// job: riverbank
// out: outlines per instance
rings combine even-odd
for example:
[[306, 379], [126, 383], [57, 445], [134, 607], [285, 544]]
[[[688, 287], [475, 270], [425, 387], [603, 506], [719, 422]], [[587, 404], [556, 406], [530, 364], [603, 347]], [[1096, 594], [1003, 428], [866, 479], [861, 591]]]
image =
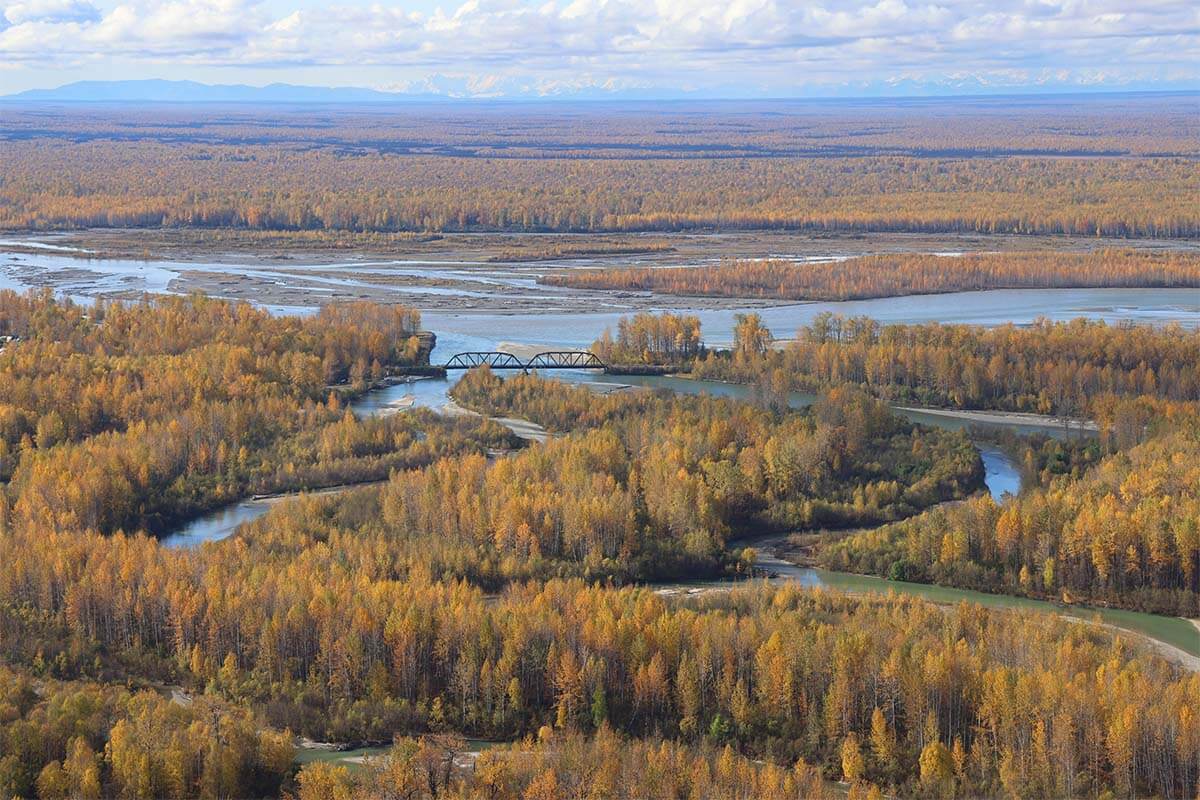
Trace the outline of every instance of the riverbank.
[[[781, 581], [797, 581], [803, 586], [828, 588], [851, 592], [894, 592], [921, 597], [935, 603], [950, 605], [965, 601], [995, 608], [1039, 610], [1130, 633], [1146, 640], [1163, 655], [1191, 669], [1200, 670], [1200, 629], [1184, 619], [1109, 609], [1064, 609], [1043, 601], [921, 584], [893, 581], [871, 576], [835, 573], [793, 563], [765, 550], [758, 553], [757, 568]], [[385, 413], [398, 407], [410, 407], [418, 403], [452, 415], [479, 415], [453, 401], [448, 395], [449, 381], [434, 379], [384, 386], [359, 399], [355, 413]], [[599, 391], [622, 391], [637, 387], [655, 386], [693, 393], [712, 388], [690, 378], [656, 377], [628, 378], [620, 382], [603, 380], [603, 376], [581, 375], [582, 384]], [[238, 526], [267, 512], [271, 500], [248, 500], [209, 518], [210, 535], [202, 538], [205, 542], [231, 535]], [[1019, 484], [1019, 472], [998, 450], [989, 467], [988, 487], [997, 496]], [[539, 425], [517, 418], [500, 418], [496, 420], [528, 442], [545, 442], [552, 435]], [[656, 590], [666, 594], [727, 590], [736, 584], [728, 582], [700, 581], [661, 586]], [[715, 384], [715, 393], [735, 397], [749, 388], [738, 384]], [[1044, 427], [1028, 425], [1028, 415], [1001, 415], [1000, 420], [1013, 427]], [[739, 543], [760, 548], [780, 538]], [[945, 424], [957, 418], [935, 415], [931, 424]], [[183, 537], [175, 547], [199, 543]]]
[[0, 247], [9, 250], [54, 250], [87, 258], [150, 258], [202, 262], [218, 258], [246, 264], [291, 263], [305, 266], [335, 258], [344, 262], [396, 258], [420, 258], [500, 264], [608, 258], [639, 262], [651, 260], [664, 265], [688, 265], [704, 254], [714, 261], [732, 256], [815, 258], [834, 254], [848, 257], [876, 253], [897, 253], [1044, 250], [1052, 252], [1083, 252], [1107, 248], [1196, 250], [1200, 245], [1193, 239], [1150, 239], [1032, 234], [935, 233], [775, 230], [716, 230], [574, 233], [546, 232], [496, 232], [372, 233], [169, 227], [146, 228], [90, 228], [62, 231], [6, 231], [0, 234]]
[[972, 410], [905, 406], [893, 406], [896, 410], [962, 420], [976, 424], [1059, 429], [1070, 431], [1099, 432], [1099, 426], [1091, 420], [1018, 412]]
[[[392, 378], [383, 380], [366, 392], [348, 400], [350, 409], [360, 416], [389, 415], [421, 406], [452, 415], [478, 415], [453, 401], [449, 394], [452, 384], [449, 380], [436, 378]], [[661, 389], [690, 394], [706, 393], [746, 400], [751, 390], [745, 385], [701, 380], [676, 376], [622, 376], [618, 378], [594, 372], [554, 373], [600, 394], [639, 389]], [[250, 498], [217, 510], [196, 519], [161, 540], [167, 547], [188, 547], [229, 537], [240, 525], [258, 518], [270, 509], [268, 498]], [[1005, 454], [998, 450], [985, 457], [985, 481], [998, 500], [1005, 491], [1019, 488], [1020, 474], [1014, 462]], [[530, 421], [513, 418], [498, 418], [498, 422], [528, 442], [545, 442], [552, 434]], [[528, 352], [541, 352], [550, 345], [502, 342], [500, 346], [519, 355]], [[816, 397], [796, 394], [793, 398], [796, 408], [811, 403]], [[947, 418], [936, 417], [929, 420], [914, 420], [945, 427], [954, 421]]]
[[[1077, 289], [976, 291], [837, 302], [799, 302], [759, 298], [671, 296], [642, 291], [574, 289], [540, 284], [544, 275], [618, 267], [706, 267], [730, 258], [751, 260], [777, 257], [803, 261], [835, 261], [867, 254], [992, 252], [1003, 249], [1091, 249], [1104, 245], [1102, 239], [905, 234], [818, 235], [795, 232], [713, 232], [672, 235], [664, 248], [636, 254], [624, 252], [643, 237], [628, 234], [592, 255], [543, 258], [548, 240], [560, 252], [587, 250], [587, 234], [469, 234], [365, 239], [345, 249], [303, 239], [294, 249], [258, 237], [199, 237], [155, 231], [83, 231], [61, 234], [16, 234], [0, 239], [0, 287], [21, 291], [45, 286], [87, 304], [96, 298], [135, 299], [144, 295], [200, 292], [216, 297], [245, 301], [279, 313], [306, 313], [333, 301], [362, 300], [410, 305], [432, 315], [476, 318], [493, 339], [520, 338], [546, 323], [573, 348], [586, 346], [625, 314], [669, 310], [700, 315], [709, 343], [732, 341], [736, 314], [755, 310], [779, 337], [787, 337], [825, 311], [849, 317], [866, 315], [885, 323], [935, 321], [993, 325], [1079, 317], [1161, 324], [1174, 321], [1188, 327], [1200, 326], [1200, 307], [1193, 289]], [[496, 262], [494, 255], [528, 252], [528, 260]]]
[[[540, 425], [523, 419], [507, 417], [488, 417], [492, 420], [506, 427], [517, 437], [531, 442], [544, 443], [553, 435]], [[467, 416], [480, 417], [484, 415], [460, 405], [452, 399], [448, 399], [446, 403], [439, 409], [440, 412], [449, 416]]]
[[823, 587], [853, 593], [895, 593], [918, 597], [940, 605], [954, 605], [961, 602], [975, 603], [986, 607], [1018, 611], [1029, 610], [1053, 614], [1079, 623], [1099, 625], [1114, 631], [1132, 634], [1169, 660], [1193, 672], [1200, 672], [1200, 625], [1194, 620], [1125, 610], [1082, 606], [1068, 607], [1041, 600], [926, 584], [889, 580], [874, 576], [834, 572], [807, 565], [786, 547], [786, 537], [775, 536], [756, 540], [746, 540], [737, 544], [756, 548], [755, 567], [775, 582], [797, 582], [808, 587]]

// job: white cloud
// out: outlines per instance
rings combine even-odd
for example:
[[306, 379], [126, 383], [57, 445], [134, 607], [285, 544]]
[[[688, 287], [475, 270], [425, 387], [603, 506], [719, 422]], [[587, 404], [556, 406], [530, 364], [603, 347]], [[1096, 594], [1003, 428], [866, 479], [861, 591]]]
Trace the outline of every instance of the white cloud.
[[48, 23], [97, 22], [101, 16], [99, 9], [85, 0], [23, 0], [5, 6], [3, 16], [10, 25], [38, 22]]
[[347, 1], [292, 9], [248, 0], [124, 0], [100, 9], [83, 0], [23, 0], [3, 7], [8, 26], [0, 31], [0, 58], [64, 70], [115, 59], [151, 68], [163, 63], [263, 69], [366, 66], [393, 69], [401, 81], [415, 84], [434, 75], [450, 76], [453, 85], [436, 90], [488, 96], [509, 91], [511, 86], [570, 86], [583, 79], [595, 85], [717, 86], [739, 82], [769, 87], [896, 80], [959, 81], [964, 74], [976, 82], [1009, 84], [1019, 75], [1066, 84], [1109, 83], [1200, 76], [1200, 4], [1170, 0], [939, 0], [549, 0], [472, 0], [427, 13], [408, 11], [401, 0]]

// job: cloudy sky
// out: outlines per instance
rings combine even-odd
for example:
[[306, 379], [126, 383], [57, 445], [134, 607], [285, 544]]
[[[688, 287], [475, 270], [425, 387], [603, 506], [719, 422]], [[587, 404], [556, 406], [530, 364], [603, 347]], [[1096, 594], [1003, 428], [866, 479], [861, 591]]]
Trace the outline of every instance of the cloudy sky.
[[1163, 0], [465, 0], [0, 0], [0, 94], [83, 79], [184, 78], [213, 83], [344, 85], [477, 96], [550, 95], [587, 91], [691, 92], [699, 96], [791, 96], [1096, 89], [1197, 88], [1200, 84], [1200, 2]]

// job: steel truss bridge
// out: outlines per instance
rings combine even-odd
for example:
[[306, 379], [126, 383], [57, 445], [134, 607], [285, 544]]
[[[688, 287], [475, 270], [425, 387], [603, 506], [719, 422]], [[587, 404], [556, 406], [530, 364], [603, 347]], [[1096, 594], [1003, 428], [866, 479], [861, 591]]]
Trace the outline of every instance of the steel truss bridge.
[[594, 369], [604, 370], [608, 367], [599, 357], [589, 351], [547, 351], [538, 353], [527, 361], [523, 361], [517, 356], [511, 353], [499, 351], [473, 351], [458, 353], [451, 357], [441, 368], [448, 370], [464, 370], [486, 365], [494, 370], [519, 370], [523, 371], [538, 370]]

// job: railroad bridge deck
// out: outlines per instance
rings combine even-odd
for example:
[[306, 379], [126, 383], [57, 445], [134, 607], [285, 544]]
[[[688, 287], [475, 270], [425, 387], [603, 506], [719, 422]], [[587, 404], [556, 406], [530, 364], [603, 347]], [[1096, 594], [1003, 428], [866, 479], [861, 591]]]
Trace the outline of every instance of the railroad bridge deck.
[[464, 370], [486, 365], [494, 370], [518, 370], [522, 371], [539, 370], [591, 369], [606, 370], [607, 366], [604, 361], [589, 351], [576, 351], [562, 350], [537, 353], [526, 362], [513, 353], [501, 351], [474, 351], [458, 353], [454, 355], [441, 367], [446, 370]]

